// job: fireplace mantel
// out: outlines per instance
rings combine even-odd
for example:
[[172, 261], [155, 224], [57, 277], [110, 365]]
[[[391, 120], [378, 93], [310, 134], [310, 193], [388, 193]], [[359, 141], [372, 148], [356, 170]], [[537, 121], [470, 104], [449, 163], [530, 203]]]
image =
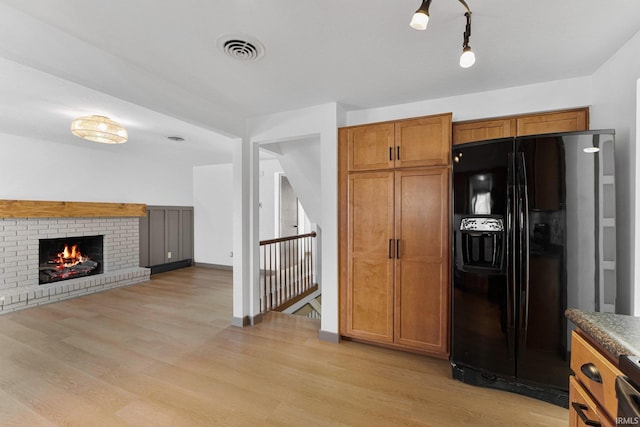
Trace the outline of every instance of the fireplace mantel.
[[142, 217], [146, 216], [146, 204], [117, 203], [89, 202], [40, 201], [18, 200], [0, 200], [0, 218], [47, 218], [96, 217]]

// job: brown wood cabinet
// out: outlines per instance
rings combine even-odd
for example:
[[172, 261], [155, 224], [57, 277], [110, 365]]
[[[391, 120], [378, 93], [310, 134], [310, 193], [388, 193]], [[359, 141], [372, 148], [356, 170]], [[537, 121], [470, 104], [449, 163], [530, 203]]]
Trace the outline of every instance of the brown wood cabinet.
[[517, 136], [535, 135], [548, 133], [565, 132], [588, 130], [588, 110], [587, 108], [573, 110], [525, 115], [517, 118], [516, 133]]
[[339, 129], [339, 144], [340, 334], [346, 337], [448, 358], [449, 290], [449, 249], [450, 133], [451, 113], [435, 116]]
[[453, 145], [469, 142], [499, 138], [575, 131], [589, 130], [589, 108], [584, 108], [530, 114], [515, 116], [467, 121], [452, 123], [452, 141]]
[[395, 138], [396, 148], [395, 167], [400, 168], [426, 166], [441, 166], [450, 164], [451, 142], [451, 127], [452, 113], [399, 121], [395, 123]]
[[445, 355], [448, 351], [449, 273], [449, 167], [428, 168], [430, 169], [395, 171], [395, 208], [396, 230], [395, 267], [395, 342], [404, 346], [420, 349], [436, 354]]
[[569, 427], [585, 427], [591, 425], [600, 425], [603, 427], [615, 425], [603, 414], [602, 410], [597, 403], [595, 403], [589, 394], [581, 384], [572, 375], [569, 382], [569, 396], [570, 401], [569, 414]]
[[395, 167], [412, 167], [446, 165], [450, 162], [450, 143], [442, 144], [441, 141], [450, 141], [451, 136], [451, 113], [433, 116], [345, 128], [344, 135], [347, 146], [347, 165], [350, 172], [358, 171], [391, 169]]
[[371, 172], [349, 175], [348, 180], [349, 199], [348, 204], [348, 267], [347, 265], [349, 289], [346, 295], [347, 319], [346, 335], [371, 341], [393, 343], [394, 279], [394, 263], [391, 255], [394, 233], [394, 210], [393, 206], [394, 188], [394, 171], [384, 172]]
[[[611, 361], [611, 357], [602, 352], [583, 335], [573, 330], [572, 335], [571, 371], [575, 374], [570, 377], [570, 421], [569, 426], [579, 426], [588, 425], [585, 420], [600, 422], [602, 426], [614, 426], [617, 412], [617, 401], [615, 387], [615, 380], [617, 376], [622, 375], [615, 364]], [[597, 382], [588, 377], [586, 367], [596, 370], [601, 377]]]
[[383, 123], [371, 125], [351, 128], [346, 130], [346, 137], [348, 149], [348, 171], [357, 171], [389, 169], [394, 167], [395, 160], [394, 123]]
[[505, 118], [503, 119], [492, 119], [468, 122], [454, 123], [452, 129], [452, 141], [453, 145], [469, 142], [494, 139], [508, 137], [512, 137], [516, 135], [516, 118]]

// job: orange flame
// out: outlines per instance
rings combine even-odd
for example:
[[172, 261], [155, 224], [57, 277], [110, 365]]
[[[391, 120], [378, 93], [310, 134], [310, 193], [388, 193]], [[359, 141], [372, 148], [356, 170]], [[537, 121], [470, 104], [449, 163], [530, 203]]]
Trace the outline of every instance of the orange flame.
[[57, 254], [57, 268], [60, 269], [73, 266], [85, 261], [89, 258], [84, 256], [77, 247], [77, 245], [73, 245], [70, 250], [67, 244], [65, 244], [63, 251]]

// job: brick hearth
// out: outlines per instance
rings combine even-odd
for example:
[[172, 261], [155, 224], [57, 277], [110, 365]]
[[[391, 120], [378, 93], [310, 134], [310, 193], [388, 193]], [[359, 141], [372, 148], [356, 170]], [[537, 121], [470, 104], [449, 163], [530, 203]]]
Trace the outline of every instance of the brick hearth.
[[[137, 217], [101, 217], [93, 218], [0, 218], [0, 314], [114, 288], [143, 282], [149, 279], [150, 269], [139, 267], [139, 221]], [[77, 278], [43, 285], [38, 284], [39, 269], [38, 242], [39, 238], [56, 238], [85, 236], [104, 235], [104, 251], [103, 274]]]

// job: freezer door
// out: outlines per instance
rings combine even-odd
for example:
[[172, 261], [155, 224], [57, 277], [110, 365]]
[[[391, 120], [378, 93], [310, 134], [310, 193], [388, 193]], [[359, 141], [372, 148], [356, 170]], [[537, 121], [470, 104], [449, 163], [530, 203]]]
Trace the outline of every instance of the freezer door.
[[[607, 287], [602, 281], [611, 281], [607, 288], [615, 290], [615, 236], [613, 176], [613, 134], [595, 131], [519, 138], [516, 142], [516, 182], [522, 182], [517, 188], [516, 200], [522, 200], [517, 222], [522, 232], [516, 243], [520, 268], [516, 291], [518, 303], [517, 327], [517, 357], [516, 374], [519, 379], [568, 391], [570, 332], [564, 312], [569, 307], [592, 311], [602, 308], [598, 301], [601, 288]], [[610, 302], [616, 298], [609, 296], [602, 301]]]
[[511, 250], [510, 231], [512, 219], [513, 170], [511, 166], [513, 138], [483, 143], [474, 143], [455, 146], [453, 154], [453, 265], [452, 278], [453, 282], [452, 343], [452, 362], [457, 365], [467, 366], [508, 377], [515, 376], [515, 353], [514, 310], [513, 275], [509, 275]]

